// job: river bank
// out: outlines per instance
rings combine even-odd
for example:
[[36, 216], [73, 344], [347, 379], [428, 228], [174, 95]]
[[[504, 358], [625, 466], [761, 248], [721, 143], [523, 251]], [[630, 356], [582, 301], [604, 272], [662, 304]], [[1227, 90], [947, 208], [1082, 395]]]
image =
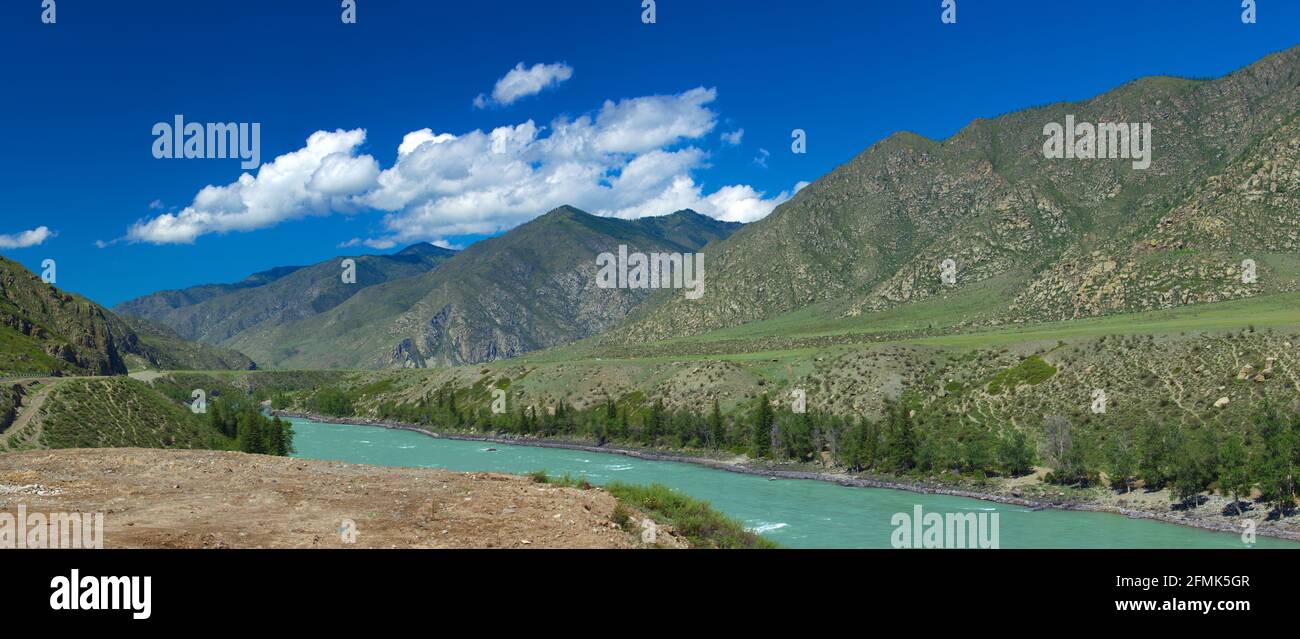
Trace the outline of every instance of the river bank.
[[[1194, 510], [1177, 510], [1171, 507], [1166, 491], [1147, 493], [1140, 491], [1120, 495], [1107, 490], [1073, 491], [1033, 481], [1033, 477], [1001, 481], [978, 489], [936, 483], [888, 478], [855, 476], [840, 472], [810, 469], [794, 465], [757, 462], [744, 457], [722, 458], [657, 449], [605, 446], [583, 441], [514, 437], [455, 431], [437, 431], [421, 426], [391, 421], [360, 418], [339, 418], [294, 411], [271, 411], [275, 415], [331, 424], [357, 425], [409, 431], [433, 438], [615, 454], [644, 460], [686, 463], [722, 471], [779, 479], [813, 480], [849, 487], [890, 489], [923, 494], [970, 498], [1036, 510], [1045, 509], [1107, 513], [1224, 533], [1241, 534], [1243, 519], [1254, 521], [1257, 535], [1300, 542], [1300, 532], [1295, 521], [1277, 522], [1265, 521], [1265, 513], [1258, 507], [1248, 510], [1240, 517], [1221, 515], [1229, 501], [1217, 496], [1209, 496], [1206, 502]], [[1035, 491], [1052, 495], [1034, 495]]]

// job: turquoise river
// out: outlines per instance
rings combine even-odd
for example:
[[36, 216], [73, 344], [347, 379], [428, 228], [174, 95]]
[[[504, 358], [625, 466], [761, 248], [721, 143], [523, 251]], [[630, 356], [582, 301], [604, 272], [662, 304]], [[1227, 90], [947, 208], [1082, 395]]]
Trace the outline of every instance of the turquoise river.
[[[925, 513], [998, 512], [1000, 548], [1247, 548], [1240, 535], [1215, 532], [1103, 513], [1039, 510], [960, 497], [928, 495], [896, 490], [847, 487], [813, 480], [773, 480], [685, 463], [643, 460], [616, 454], [443, 439], [403, 430], [355, 425], [326, 424], [294, 419], [296, 457], [386, 466], [441, 468], [456, 471], [523, 473], [543, 469], [553, 476], [572, 475], [598, 484], [613, 480], [637, 484], [660, 483], [711, 503], [715, 508], [783, 546], [795, 548], [889, 548], [894, 527], [890, 519], [897, 513], [912, 514], [919, 504]], [[1259, 536], [1254, 548], [1300, 548], [1300, 544]]]

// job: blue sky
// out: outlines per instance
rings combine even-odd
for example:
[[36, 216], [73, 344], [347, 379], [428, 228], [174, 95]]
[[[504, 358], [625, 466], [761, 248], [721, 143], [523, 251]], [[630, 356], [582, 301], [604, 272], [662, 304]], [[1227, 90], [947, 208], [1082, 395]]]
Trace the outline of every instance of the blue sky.
[[[1300, 1], [1258, 0], [1258, 24], [1242, 25], [1240, 0], [957, 0], [957, 25], [940, 23], [941, 0], [848, 1], [659, 0], [655, 25], [642, 24], [640, 0], [435, 1], [357, 0], [357, 24], [342, 24], [340, 1], [57, 0], [57, 24], [41, 24], [41, 0], [6, 0], [0, 8], [0, 45], [5, 91], [0, 110], [8, 152], [1, 154], [0, 245], [0, 252], [36, 270], [46, 257], [58, 261], [59, 285], [109, 305], [155, 290], [234, 280], [273, 266], [316, 262], [334, 255], [392, 251], [422, 239], [462, 246], [567, 203], [610, 215], [663, 214], [686, 202], [722, 218], [754, 219], [806, 181], [814, 180], [898, 129], [944, 139], [971, 121], [1034, 105], [1087, 98], [1144, 75], [1219, 76], [1300, 42]], [[231, 188], [243, 172], [238, 159], [154, 159], [152, 127], [179, 114], [191, 122], [260, 122], [262, 168], [248, 172], [252, 186]], [[790, 153], [791, 130], [807, 130], [808, 153]], [[18, 235], [42, 227], [51, 232], [41, 243]], [[295, 157], [273, 176], [266, 170], [278, 156]], [[522, 62], [522, 72], [492, 98], [494, 90]], [[551, 82], [531, 96], [528, 79]], [[222, 187], [195, 202], [207, 185]]]

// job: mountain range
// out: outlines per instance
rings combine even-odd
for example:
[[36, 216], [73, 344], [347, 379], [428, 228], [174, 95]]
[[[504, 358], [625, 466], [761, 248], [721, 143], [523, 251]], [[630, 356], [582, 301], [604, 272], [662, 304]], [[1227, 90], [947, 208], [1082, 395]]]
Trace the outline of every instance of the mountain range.
[[[868, 326], [875, 318], [906, 308], [924, 309], [931, 330], [1055, 321], [1222, 301], [1300, 289], [1300, 120], [1300, 54], [1300, 48], [1278, 53], [1218, 80], [1145, 77], [1086, 101], [1042, 106], [974, 122], [942, 142], [905, 132], [890, 136], [802, 190], [764, 219], [742, 227], [687, 211], [630, 221], [593, 216], [566, 206], [458, 253], [422, 243], [390, 256], [358, 256], [356, 284], [340, 281], [340, 258], [310, 266], [273, 269], [238, 283], [162, 292], [120, 304], [115, 311], [172, 330], [181, 338], [239, 351], [262, 365], [281, 368], [422, 368], [488, 362], [596, 336], [596, 344], [618, 347], [694, 335], [785, 317], [835, 318]], [[675, 291], [597, 287], [595, 256], [622, 245], [633, 251], [695, 252], [708, 247], [707, 293], [694, 301]], [[1056, 159], [1043, 151], [1048, 129], [1069, 122], [1150, 125], [1152, 161], [1144, 170], [1128, 159]]]
[[[1218, 80], [1147, 77], [1083, 102], [1054, 104], [975, 121], [950, 138], [938, 142], [909, 133], [894, 134], [807, 187], [767, 217], [713, 247], [708, 296], [696, 303], [664, 295], [646, 304], [643, 316], [607, 337], [606, 342], [632, 343], [707, 332], [810, 308], [825, 316], [855, 317], [979, 289], [981, 300], [960, 322], [994, 324], [1068, 319], [1226, 300], [1296, 287], [1293, 255], [1300, 241], [1300, 50], [1278, 53]], [[1136, 169], [1129, 159], [1050, 159], [1044, 151], [1046, 126], [1065, 123], [1070, 115], [1078, 122], [1152, 124], [1154, 161], [1147, 170]], [[1258, 263], [1257, 279], [1245, 282], [1240, 269], [1247, 258]], [[955, 284], [945, 283], [940, 269], [947, 259], [955, 263]]]
[[[331, 259], [314, 265], [280, 267], [252, 275], [239, 283], [203, 285], [182, 290], [164, 291], [119, 304], [114, 310], [121, 315], [142, 318], [171, 329], [184, 339], [222, 345], [245, 331], [255, 331], [266, 325], [275, 326], [323, 313], [343, 303], [365, 287], [426, 272], [456, 253], [427, 243], [412, 246], [393, 255], [364, 255]], [[355, 284], [343, 283], [343, 268], [345, 259], [351, 259], [355, 265]]]
[[266, 365], [284, 368], [421, 368], [491, 361], [592, 336], [614, 326], [650, 295], [650, 289], [601, 288], [596, 285], [597, 255], [627, 246], [630, 251], [691, 253], [732, 234], [741, 224], [721, 222], [688, 210], [664, 216], [627, 220], [594, 216], [567, 205], [456, 254], [426, 244], [410, 247], [393, 256], [358, 256], [356, 284], [341, 284], [339, 259], [297, 269], [275, 269], [234, 285], [216, 285], [159, 293], [120, 304], [116, 311], [166, 325], [184, 337], [235, 349]]

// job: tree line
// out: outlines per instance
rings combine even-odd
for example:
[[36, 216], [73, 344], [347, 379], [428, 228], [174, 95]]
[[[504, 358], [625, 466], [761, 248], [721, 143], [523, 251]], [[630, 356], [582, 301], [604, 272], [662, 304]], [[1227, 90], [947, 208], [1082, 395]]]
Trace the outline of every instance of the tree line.
[[270, 418], [263, 415], [256, 403], [247, 399], [229, 399], [225, 397], [217, 397], [208, 405], [208, 418], [211, 425], [225, 436], [235, 441], [238, 450], [248, 453], [287, 456], [294, 452], [292, 424], [278, 417]]
[[[385, 401], [378, 407], [380, 418], [432, 427], [545, 438], [571, 438], [635, 446], [707, 449], [746, 454], [756, 459], [832, 464], [854, 472], [906, 476], [1014, 477], [1030, 473], [1037, 464], [1049, 467], [1046, 482], [1081, 487], [1104, 484], [1117, 491], [1169, 489], [1174, 500], [1194, 506], [1205, 492], [1217, 492], [1232, 499], [1235, 509], [1257, 491], [1271, 508], [1290, 513], [1300, 488], [1300, 414], [1264, 404], [1243, 428], [1220, 428], [1149, 418], [1080, 427], [1063, 415], [1048, 415], [1036, 424], [983, 423], [927, 405], [910, 395], [886, 402], [880, 419], [836, 415], [811, 409], [797, 414], [788, 406], [776, 406], [766, 393], [724, 415], [716, 400], [706, 412], [666, 408], [662, 400], [646, 402], [637, 397], [611, 399], [579, 410], [562, 400], [548, 404], [512, 405], [499, 414], [468, 399], [470, 392], [447, 385], [416, 402]], [[351, 413], [353, 401], [340, 389], [317, 393], [314, 403], [341, 417]]]

